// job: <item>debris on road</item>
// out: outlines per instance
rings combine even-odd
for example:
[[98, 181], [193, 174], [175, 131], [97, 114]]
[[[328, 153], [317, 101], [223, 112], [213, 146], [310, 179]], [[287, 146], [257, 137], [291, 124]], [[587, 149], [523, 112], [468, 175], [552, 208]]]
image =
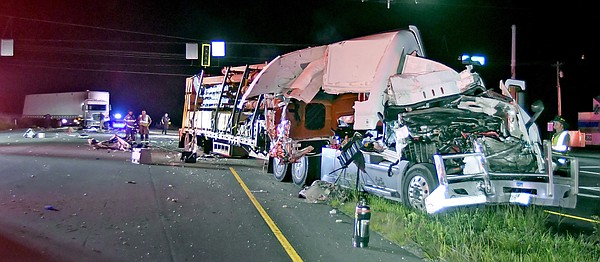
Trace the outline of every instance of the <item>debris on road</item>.
[[313, 203], [321, 203], [326, 201], [329, 199], [329, 195], [335, 190], [335, 185], [332, 183], [320, 180], [316, 180], [308, 187], [304, 187], [299, 193], [299, 198], [305, 198], [306, 202]]
[[45, 208], [46, 210], [55, 211], [60, 211], [51, 205], [46, 205]]
[[264, 190], [260, 189], [262, 190], [252, 190], [249, 192], [254, 193], [268, 193], [268, 191]]
[[178, 199], [176, 198], [167, 197], [167, 201], [176, 202], [178, 202]]
[[38, 132], [34, 131], [32, 128], [28, 128], [30, 129], [27, 129], [25, 133], [24, 132], [23, 137], [28, 138], [33, 138], [38, 137]]
[[93, 147], [95, 149], [111, 149], [116, 150], [127, 151], [131, 150], [131, 145], [128, 143], [123, 139], [117, 135], [115, 133], [110, 139], [99, 142], [94, 138], [88, 139], [88, 141], [89, 145]]

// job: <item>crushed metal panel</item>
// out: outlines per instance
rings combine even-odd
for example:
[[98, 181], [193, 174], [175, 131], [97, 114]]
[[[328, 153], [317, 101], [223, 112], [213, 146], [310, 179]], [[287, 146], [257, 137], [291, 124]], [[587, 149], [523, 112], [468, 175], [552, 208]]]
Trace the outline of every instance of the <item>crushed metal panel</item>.
[[339, 42], [329, 45], [327, 60], [327, 66], [325, 70], [323, 88], [325, 92], [333, 94], [346, 93], [376, 93], [379, 86], [385, 86], [390, 75], [396, 74], [399, 69], [401, 57], [407, 52], [419, 51], [419, 47], [417, 43], [416, 38], [413, 34], [407, 31], [393, 31]]
[[291, 85], [291, 90], [287, 94], [288, 96], [308, 103], [313, 100], [313, 99], [319, 91], [322, 85], [323, 73], [326, 63], [326, 58], [324, 57], [308, 64], [308, 65], [305, 69]]
[[[388, 33], [383, 35], [379, 35], [361, 40], [349, 40], [330, 45], [328, 52], [328, 61], [326, 73], [324, 76], [324, 89], [330, 93], [342, 93], [349, 92], [349, 89], [355, 89], [355, 92], [366, 91], [369, 90], [358, 90], [370, 87], [373, 81], [380, 63], [389, 44], [394, 34]], [[334, 91], [337, 88], [343, 88], [346, 90]]]
[[[376, 128], [379, 119], [377, 115], [383, 111], [383, 107], [385, 95], [390, 76], [398, 73], [404, 61], [403, 60], [406, 54], [414, 53], [418, 55], [422, 55], [423, 51], [418, 41], [419, 37], [416, 31], [401, 30], [358, 39], [358, 41], [363, 41], [366, 39], [372, 39], [373, 46], [379, 46], [380, 42], [387, 43], [376, 63], [368, 65], [375, 68], [367, 69], [361, 66], [365, 71], [373, 73], [372, 78], [370, 82], [338, 82], [334, 83], [328, 80], [327, 76], [333, 69], [330, 67], [326, 68], [326, 73], [323, 90], [329, 93], [344, 93], [348, 92], [365, 93], [369, 94], [367, 101], [356, 101], [354, 106], [355, 110], [355, 117], [354, 130], [368, 130]], [[361, 64], [360, 60], [346, 60], [347, 63]], [[362, 80], [371, 78], [363, 75]], [[329, 60], [334, 59], [329, 56]]]
[[[399, 30], [347, 40], [328, 45], [304, 49], [293, 52], [277, 57], [269, 63], [253, 81], [238, 107], [242, 105], [248, 98], [267, 93], [283, 94], [289, 97], [294, 97], [306, 102], [314, 97], [320, 85], [324, 92], [332, 94], [353, 93], [365, 93], [370, 95], [367, 101], [356, 101], [355, 106], [355, 121], [354, 128], [358, 130], [374, 129], [379, 121], [377, 113], [383, 111], [383, 105], [384, 95], [390, 76], [398, 73], [403, 62], [404, 55], [412, 53], [423, 56], [423, 51], [419, 41], [420, 37], [417, 30]], [[325, 68], [321, 69], [320, 60], [325, 61]], [[303, 75], [305, 69], [311, 70]]]
[[459, 73], [447, 66], [437, 62], [427, 59], [410, 55], [406, 55], [404, 66], [401, 74], [390, 77], [390, 104], [395, 105], [410, 105], [429, 100], [458, 94], [466, 90], [474, 83], [474, 79], [468, 70]]
[[323, 57], [326, 52], [327, 46], [319, 46], [296, 51], [277, 57], [266, 65], [250, 85], [247, 91], [242, 98], [242, 101], [246, 101], [249, 98], [263, 94], [273, 93], [278, 94], [286, 93], [288, 88], [310, 63]]

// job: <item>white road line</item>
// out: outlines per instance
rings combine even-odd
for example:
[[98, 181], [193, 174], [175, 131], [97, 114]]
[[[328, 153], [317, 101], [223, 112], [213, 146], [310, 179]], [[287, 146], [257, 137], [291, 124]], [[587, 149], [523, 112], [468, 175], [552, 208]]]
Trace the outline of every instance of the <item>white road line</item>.
[[582, 189], [586, 189], [587, 190], [600, 192], [600, 187], [593, 187], [581, 186], [578, 188]]
[[582, 173], [596, 175], [600, 175], [600, 172], [594, 172], [590, 171], [580, 170], [579, 173]]
[[600, 166], [580, 166], [580, 168], [600, 168]]
[[579, 196], [591, 198], [595, 198], [600, 199], [600, 196], [587, 194], [578, 193], [577, 195]]

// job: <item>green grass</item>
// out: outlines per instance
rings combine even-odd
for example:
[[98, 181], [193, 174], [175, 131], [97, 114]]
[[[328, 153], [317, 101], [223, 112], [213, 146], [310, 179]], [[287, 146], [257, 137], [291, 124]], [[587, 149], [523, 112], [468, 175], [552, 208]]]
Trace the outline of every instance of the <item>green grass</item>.
[[[430, 215], [408, 209], [399, 203], [374, 196], [366, 196], [372, 213], [370, 228], [395, 243], [406, 248], [422, 258], [434, 261], [463, 261], [492, 262], [505, 261], [509, 262], [532, 261], [600, 261], [600, 235], [597, 222], [594, 233], [587, 235], [575, 235], [556, 233], [549, 228], [547, 222], [549, 215], [541, 207], [533, 206], [500, 205], [459, 208], [435, 215]], [[329, 203], [352, 217], [357, 198], [352, 194], [344, 195], [338, 194]]]

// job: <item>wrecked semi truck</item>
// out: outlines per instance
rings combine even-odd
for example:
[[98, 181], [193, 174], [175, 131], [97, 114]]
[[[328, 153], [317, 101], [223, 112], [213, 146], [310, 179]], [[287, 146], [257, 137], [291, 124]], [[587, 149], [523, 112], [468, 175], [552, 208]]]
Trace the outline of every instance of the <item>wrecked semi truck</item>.
[[[279, 182], [291, 178], [298, 186], [319, 179], [401, 202], [412, 208], [434, 213], [448, 207], [492, 203], [515, 203], [574, 208], [577, 200], [578, 168], [576, 159], [571, 159], [566, 176], [554, 176], [553, 156], [547, 141], [541, 141], [535, 121], [543, 109], [542, 103], [534, 103], [531, 116], [510, 97], [506, 84], [524, 84], [520, 81], [499, 82], [501, 94], [486, 88], [483, 81], [469, 64], [461, 73], [426, 57], [418, 29], [412, 26], [407, 29], [392, 31], [295, 51], [275, 58], [237, 88], [230, 116], [222, 119], [210, 112], [211, 123], [221, 123], [224, 132], [230, 132], [237, 140], [221, 139], [218, 148], [225, 148], [221, 142], [268, 157], [270, 170]], [[208, 140], [213, 145], [224, 136], [208, 138], [196, 132], [206, 152]], [[255, 134], [254, 144], [243, 142], [237, 134]], [[188, 129], [181, 137], [195, 132]]]

